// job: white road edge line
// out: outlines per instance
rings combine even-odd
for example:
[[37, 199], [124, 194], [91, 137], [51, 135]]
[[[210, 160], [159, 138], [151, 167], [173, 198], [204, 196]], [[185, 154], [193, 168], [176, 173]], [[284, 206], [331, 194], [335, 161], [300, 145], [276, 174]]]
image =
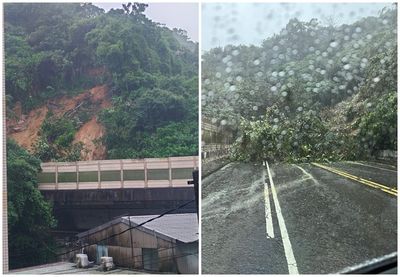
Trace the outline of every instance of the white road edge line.
[[276, 211], [277, 215], [278, 222], [281, 234], [283, 244], [286, 258], [288, 267], [289, 274], [299, 274], [297, 266], [297, 263], [294, 256], [293, 251], [285, 223], [281, 210], [279, 202], [276, 191], [271, 174], [268, 162], [266, 162], [271, 188], [271, 190]]
[[268, 184], [269, 183], [265, 182], [265, 178], [266, 174], [265, 173], [265, 168], [263, 171], [262, 177], [262, 181], [264, 184], [264, 190], [265, 208], [266, 228], [267, 238], [274, 238], [274, 232], [272, 218], [272, 213], [269, 196]]

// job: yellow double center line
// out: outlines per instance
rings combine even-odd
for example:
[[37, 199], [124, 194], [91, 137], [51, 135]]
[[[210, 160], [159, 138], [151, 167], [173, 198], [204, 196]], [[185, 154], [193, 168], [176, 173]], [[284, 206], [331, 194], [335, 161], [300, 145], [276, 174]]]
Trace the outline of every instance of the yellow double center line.
[[380, 190], [392, 195], [397, 196], [397, 189], [391, 188], [387, 186], [368, 180], [359, 177], [334, 168], [323, 165], [316, 163], [312, 163], [313, 165], [334, 173], [347, 178], [358, 182], [376, 189], [380, 189]]

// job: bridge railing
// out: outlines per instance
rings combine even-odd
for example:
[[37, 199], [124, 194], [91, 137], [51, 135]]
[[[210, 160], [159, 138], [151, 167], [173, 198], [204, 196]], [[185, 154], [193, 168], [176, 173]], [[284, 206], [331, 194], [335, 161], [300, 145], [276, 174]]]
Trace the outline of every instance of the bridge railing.
[[91, 189], [141, 188], [166, 187], [188, 187], [187, 181], [192, 179], [192, 171], [198, 168], [198, 156], [187, 156], [185, 157], [153, 158], [141, 159], [106, 160], [92, 161], [64, 162], [41, 163], [42, 171], [38, 177], [40, 190], [68, 190]]

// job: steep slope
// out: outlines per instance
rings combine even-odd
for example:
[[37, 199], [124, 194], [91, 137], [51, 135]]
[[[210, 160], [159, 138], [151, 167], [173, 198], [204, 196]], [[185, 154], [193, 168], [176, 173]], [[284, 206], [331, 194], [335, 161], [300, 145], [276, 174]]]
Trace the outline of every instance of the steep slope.
[[[89, 3], [82, 4], [76, 3], [7, 3], [5, 7], [5, 82], [7, 113], [7, 134], [43, 161], [69, 161], [104, 158], [112, 159], [195, 155], [197, 151], [198, 55], [198, 44], [189, 40], [184, 30], [168, 28], [147, 18], [144, 14], [147, 4], [136, 4], [124, 9], [112, 9], [107, 12]], [[182, 134], [181, 130], [191, 130]]]
[[47, 104], [30, 111], [28, 115], [15, 113], [17, 117], [12, 120], [7, 120], [7, 136], [14, 139], [19, 145], [33, 152], [33, 147], [40, 135], [40, 129], [49, 111], [57, 117], [73, 117], [80, 112], [83, 108], [87, 108], [90, 120], [81, 123], [74, 137], [73, 143], [83, 142], [83, 148], [80, 155], [82, 160], [104, 159], [106, 156], [106, 150], [102, 142], [102, 138], [105, 132], [104, 127], [98, 122], [97, 117], [102, 110], [112, 106], [108, 93], [108, 89], [106, 85], [101, 85], [72, 97], [68, 96], [59, 97], [48, 101]]
[[37, 140], [40, 127], [44, 120], [48, 111], [47, 105], [33, 110], [27, 115], [22, 114], [15, 119], [11, 120], [7, 120], [7, 136], [12, 138], [21, 146], [29, 150], [32, 150], [32, 144]]
[[96, 116], [93, 116], [89, 121], [82, 125], [75, 135], [73, 143], [77, 143], [79, 142], [83, 143], [83, 149], [81, 152], [81, 160], [98, 160], [105, 159], [106, 155], [106, 149], [104, 145], [102, 145], [101, 140], [104, 134], [105, 130], [103, 126], [98, 122]]

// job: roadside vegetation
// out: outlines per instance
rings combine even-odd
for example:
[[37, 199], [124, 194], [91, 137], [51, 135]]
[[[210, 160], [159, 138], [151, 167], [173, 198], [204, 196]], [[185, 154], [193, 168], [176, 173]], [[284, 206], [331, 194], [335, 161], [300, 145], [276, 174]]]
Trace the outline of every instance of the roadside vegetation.
[[294, 18], [289, 21], [285, 28], [273, 36], [264, 40], [261, 46], [229, 45], [223, 48], [215, 48], [203, 54], [203, 74], [202, 109], [204, 116], [219, 126], [228, 126], [237, 130], [237, 139], [233, 146], [232, 158], [237, 160], [254, 161], [270, 160], [292, 162], [349, 160], [369, 158], [377, 154], [378, 150], [397, 150], [397, 17], [397, 7], [394, 5], [381, 11], [379, 16], [364, 18], [350, 25], [323, 24], [316, 19], [304, 23]]

